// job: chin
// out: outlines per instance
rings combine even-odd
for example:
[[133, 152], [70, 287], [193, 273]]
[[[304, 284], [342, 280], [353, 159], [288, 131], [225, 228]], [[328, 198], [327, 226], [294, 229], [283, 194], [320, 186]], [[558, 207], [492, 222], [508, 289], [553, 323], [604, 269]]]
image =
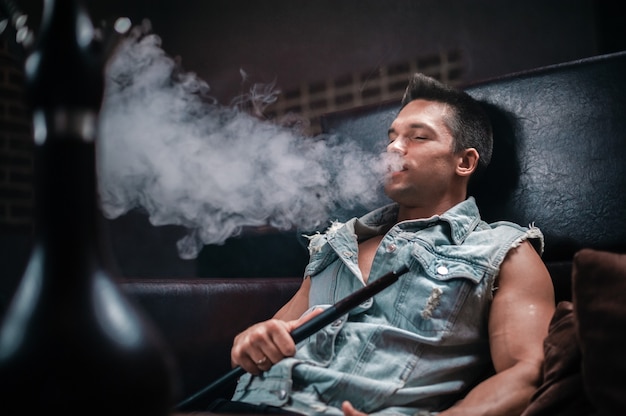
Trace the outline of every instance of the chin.
[[397, 201], [400, 196], [405, 193], [406, 190], [402, 188], [398, 188], [397, 186], [387, 185], [385, 185], [384, 190], [385, 195], [391, 199], [395, 201]]

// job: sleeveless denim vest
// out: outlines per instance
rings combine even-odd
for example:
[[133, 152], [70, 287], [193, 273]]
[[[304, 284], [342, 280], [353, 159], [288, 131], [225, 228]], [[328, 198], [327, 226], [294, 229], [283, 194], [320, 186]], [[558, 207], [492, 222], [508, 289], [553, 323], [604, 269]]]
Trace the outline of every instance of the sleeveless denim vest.
[[341, 401], [348, 400], [358, 409], [367, 413], [407, 415], [444, 409], [452, 405], [492, 371], [488, 340], [487, 321], [494, 283], [502, 262], [510, 249], [530, 238], [539, 253], [543, 252], [543, 236], [537, 227], [525, 228], [509, 222], [486, 223], [481, 220], [475, 200], [471, 197], [443, 214], [426, 219], [405, 221], [396, 224], [397, 206], [392, 204], [342, 224], [335, 224], [325, 233], [310, 237], [309, 249], [311, 257], [304, 274], [311, 276], [310, 306], [333, 304], [364, 285], [357, 259], [358, 242], [373, 236], [384, 234], [373, 261], [369, 281], [406, 265], [410, 269], [399, 280], [334, 323], [298, 344], [295, 357], [286, 358], [259, 377], [242, 376], [232, 400], [279, 406], [308, 415], [341, 415]]

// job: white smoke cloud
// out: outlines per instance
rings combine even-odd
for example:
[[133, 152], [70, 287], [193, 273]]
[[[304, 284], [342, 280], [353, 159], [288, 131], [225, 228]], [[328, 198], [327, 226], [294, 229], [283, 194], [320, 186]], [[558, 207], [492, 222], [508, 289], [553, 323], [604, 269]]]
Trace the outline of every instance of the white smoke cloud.
[[[98, 173], [101, 205], [105, 216], [113, 219], [133, 209], [144, 209], [152, 225], [180, 225], [189, 229], [189, 234], [177, 243], [181, 258], [195, 258], [204, 244], [222, 244], [230, 237], [238, 235], [244, 227], [271, 226], [281, 230], [295, 229], [312, 230], [327, 226], [335, 213], [359, 207], [372, 208], [380, 203], [382, 179], [389, 163], [380, 154], [364, 152], [355, 143], [330, 136], [305, 137], [296, 130], [258, 119], [241, 110], [242, 96], [229, 106], [221, 105], [211, 97], [209, 85], [192, 73], [184, 72], [178, 63], [161, 49], [158, 35], [135, 32], [123, 39], [108, 62], [105, 95], [101, 112], [100, 135], [98, 145]], [[256, 84], [247, 96], [257, 113], [259, 103], [267, 105], [277, 92]]]

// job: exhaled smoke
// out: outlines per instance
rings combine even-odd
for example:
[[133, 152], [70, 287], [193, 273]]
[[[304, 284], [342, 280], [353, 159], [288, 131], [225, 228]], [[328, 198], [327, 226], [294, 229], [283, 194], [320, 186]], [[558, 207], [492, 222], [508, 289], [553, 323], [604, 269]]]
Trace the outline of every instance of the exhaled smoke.
[[[258, 119], [241, 110], [241, 98], [232, 106], [222, 106], [209, 96], [209, 86], [194, 74], [182, 71], [179, 64], [161, 50], [159, 36], [134, 33], [119, 44], [107, 67], [105, 97], [101, 114], [99, 149], [99, 183], [102, 208], [106, 217], [115, 218], [133, 209], [144, 209], [153, 225], [182, 225], [190, 231], [177, 245], [181, 258], [195, 258], [204, 244], [223, 244], [228, 238], [239, 234], [244, 227], [271, 226], [281, 230], [295, 229], [314, 230], [328, 225], [335, 213], [349, 211], [357, 207], [371, 208], [380, 202], [382, 178], [390, 165], [377, 151], [365, 152], [353, 143], [330, 136], [306, 137], [295, 130]], [[249, 94], [255, 111], [276, 93], [257, 86]]]

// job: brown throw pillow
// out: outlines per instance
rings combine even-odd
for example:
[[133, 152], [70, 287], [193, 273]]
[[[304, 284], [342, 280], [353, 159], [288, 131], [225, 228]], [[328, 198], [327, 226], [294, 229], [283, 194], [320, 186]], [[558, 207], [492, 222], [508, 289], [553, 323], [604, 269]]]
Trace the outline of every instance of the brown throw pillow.
[[591, 401], [601, 414], [612, 415], [626, 414], [626, 255], [588, 249], [583, 249], [574, 255], [572, 288], [574, 312], [578, 325], [578, 337], [582, 355], [582, 369], [585, 388]]
[[574, 317], [572, 302], [564, 301], [557, 304], [556, 310], [550, 323], [548, 335], [544, 341], [543, 382], [533, 396], [529, 405], [521, 416], [573, 416], [592, 415], [594, 411], [585, 394], [582, 378], [581, 367], [581, 355], [576, 336], [576, 325]]

